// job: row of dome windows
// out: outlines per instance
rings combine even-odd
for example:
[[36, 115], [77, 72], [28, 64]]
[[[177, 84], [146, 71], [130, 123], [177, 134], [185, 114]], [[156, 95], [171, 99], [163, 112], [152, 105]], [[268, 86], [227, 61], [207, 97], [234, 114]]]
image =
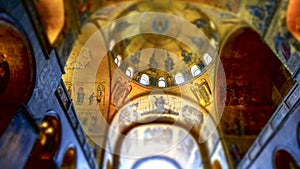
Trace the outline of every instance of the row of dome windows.
[[[183, 74], [179, 72], [174, 76], [175, 80], [175, 83], [178, 85], [182, 84], [186, 81]], [[190, 68], [192, 76], [195, 77], [200, 75], [202, 71], [201, 70], [197, 65], [194, 65]], [[145, 86], [148, 86], [149, 84], [149, 76], [146, 74], [142, 74], [141, 78], [139, 79], [139, 83]], [[134, 69], [130, 66], [126, 69], [125, 73], [128, 77], [133, 78], [134, 73]], [[158, 80], [158, 87], [167, 87], [167, 85], [166, 81], [164, 77], [160, 77]], [[208, 65], [212, 62], [212, 58], [206, 53], [204, 56], [205, 63]], [[122, 59], [120, 55], [117, 55], [117, 56], [114, 61], [115, 61], [116, 65], [120, 66], [121, 64]]]

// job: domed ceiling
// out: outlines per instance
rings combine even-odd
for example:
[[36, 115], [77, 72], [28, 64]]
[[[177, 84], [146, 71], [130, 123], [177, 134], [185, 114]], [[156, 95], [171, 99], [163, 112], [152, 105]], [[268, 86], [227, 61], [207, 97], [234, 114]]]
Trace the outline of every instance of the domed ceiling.
[[[208, 41], [215, 47], [217, 47], [218, 38], [216, 28], [213, 22], [198, 8], [194, 6], [184, 5], [180, 3], [170, 3], [171, 8], [158, 4], [146, 2], [142, 2], [133, 5], [119, 15], [118, 18], [125, 16], [134, 15], [145, 12], [151, 12], [151, 15], [148, 14], [140, 17], [140, 21], [132, 20], [128, 19], [112, 23], [110, 27], [108, 43], [109, 54], [113, 59], [116, 66], [129, 77], [143, 86], [160, 87], [168, 87], [181, 85], [193, 78], [199, 76], [205, 71], [212, 61], [214, 57], [204, 52], [209, 48], [205, 42]], [[200, 35], [188, 35], [187, 40], [192, 42], [196, 46], [189, 46], [179, 38], [184, 31], [191, 30], [187, 22], [191, 23], [200, 31], [194, 33]], [[120, 42], [116, 43], [116, 37], [122, 37], [126, 32], [135, 31], [131, 29], [138, 29], [139, 34], [137, 35], [122, 39]], [[204, 33], [206, 37], [202, 35]]]
[[[237, 13], [238, 6], [230, 12], [191, 2], [183, 1], [153, 1], [142, 2], [122, 2], [100, 9], [87, 20], [79, 38], [67, 65], [67, 69], [72, 70], [69, 77], [64, 79], [70, 87], [76, 109], [89, 135], [95, 139], [92, 135], [100, 135], [98, 129], [108, 122], [110, 126], [119, 117], [118, 112], [123, 112], [127, 104], [130, 112], [136, 111], [139, 115], [129, 114], [124, 115], [129, 125], [133, 125], [144, 114], [152, 115], [157, 118], [157, 110], [161, 105], [161, 114], [165, 116], [168, 112], [174, 118], [178, 116], [169, 112], [180, 112], [183, 104], [178, 98], [182, 98], [189, 103], [196, 105], [196, 109], [201, 109], [205, 118], [210, 117], [218, 123], [224, 110], [218, 108], [218, 104], [227, 99], [221, 123], [223, 138], [238, 144], [243, 140], [241, 154], [244, 154], [263, 127], [280, 101], [276, 100], [281, 93], [285, 93], [287, 86], [284, 81], [288, 79], [283, 73], [274, 71], [269, 68], [270, 63], [276, 68], [280, 67], [280, 62], [274, 60], [275, 56], [263, 42], [258, 33], [247, 23], [255, 22], [249, 12]], [[217, 51], [220, 51], [226, 74], [220, 82], [218, 66], [223, 64], [218, 64]], [[94, 34], [102, 36], [104, 47], [97, 43], [93, 43], [89, 38]], [[196, 128], [198, 133], [205, 133], [211, 126], [205, 127], [205, 121], [200, 129]], [[250, 8], [250, 1], [241, 5], [241, 9]], [[103, 116], [104, 122], [98, 119], [99, 109]], [[82, 78], [74, 81], [73, 75]], [[97, 69], [96, 73], [91, 73], [90, 69]], [[184, 118], [180, 118], [179, 122], [183, 122]], [[246, 18], [247, 24], [241, 18]], [[262, 25], [266, 23], [256, 21]], [[241, 36], [234, 35], [240, 32]], [[265, 68], [268, 63], [268, 72]], [[173, 100], [174, 96], [179, 97]], [[95, 104], [95, 109], [91, 108]], [[110, 143], [114, 143], [110, 138]]]
[[[209, 133], [217, 128], [212, 123], [219, 121], [222, 113], [221, 108], [217, 108], [217, 104], [223, 104], [224, 100], [220, 99], [215, 103], [215, 95], [222, 96], [223, 91], [216, 90], [224, 83], [216, 79], [223, 79], [221, 68], [217, 52], [219, 40], [218, 32], [214, 23], [198, 6], [182, 1], [170, 2], [169, 4], [151, 3], [147, 2], [133, 3], [125, 5], [120, 5], [104, 8], [96, 12], [82, 29], [82, 34], [79, 36], [66, 67], [68, 72], [64, 78], [67, 88], [73, 97], [75, 107], [87, 132], [95, 141], [98, 134], [104, 132], [103, 125], [110, 125], [117, 116], [116, 114], [126, 106], [135, 107], [139, 113], [148, 112], [158, 119], [157, 111], [166, 114], [171, 111], [178, 112], [186, 111], [183, 105], [191, 104], [205, 115], [202, 128], [196, 127], [192, 130], [211, 130], [204, 133], [202, 141], [207, 140]], [[184, 117], [175, 112], [174, 118], [178, 118], [182, 124], [186, 124]], [[198, 115], [187, 114], [188, 118], [197, 119]]]

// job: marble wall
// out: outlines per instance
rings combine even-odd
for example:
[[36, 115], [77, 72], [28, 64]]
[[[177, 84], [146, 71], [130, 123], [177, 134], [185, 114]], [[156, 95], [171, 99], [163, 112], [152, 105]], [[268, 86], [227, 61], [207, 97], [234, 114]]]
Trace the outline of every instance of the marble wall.
[[[23, 102], [26, 109], [26, 117], [22, 111], [18, 111], [15, 116], [11, 115], [13, 118], [8, 125], [3, 135], [1, 135], [0, 140], [6, 148], [1, 148], [1, 154], [5, 156], [0, 162], [0, 166], [8, 166], [19, 165], [12, 168], [23, 168], [26, 163], [27, 157], [29, 157], [35, 143], [39, 129], [38, 127], [42, 120], [45, 116], [55, 114], [58, 118], [61, 125], [61, 141], [59, 147], [56, 151], [53, 161], [57, 167], [61, 165], [66, 150], [72, 146], [75, 150], [78, 158], [77, 165], [78, 168], [97, 168], [97, 166], [92, 149], [90, 148], [83, 130], [78, 120], [70, 99], [61, 81], [61, 77], [63, 72], [61, 61], [62, 55], [59, 55], [58, 49], [50, 45], [38, 17], [37, 12], [33, 5], [32, 1], [23, 2], [18, 0], [12, 0], [10, 1], [0, 1], [1, 16], [7, 19], [12, 18], [13, 24], [17, 29], [21, 28], [25, 38], [28, 40], [28, 45], [34, 58], [35, 66], [33, 66], [34, 74], [33, 78], [35, 79], [34, 87], [29, 100]], [[5, 160], [6, 157], [19, 158], [17, 161]], [[1, 106], [1, 111], [5, 107]], [[68, 40], [71, 38], [65, 38]], [[17, 154], [22, 156], [21, 158]]]

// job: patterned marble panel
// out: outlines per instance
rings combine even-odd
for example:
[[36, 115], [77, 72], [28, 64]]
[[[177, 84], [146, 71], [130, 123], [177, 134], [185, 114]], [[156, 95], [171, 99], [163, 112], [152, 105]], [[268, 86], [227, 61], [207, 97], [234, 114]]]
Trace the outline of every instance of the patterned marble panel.
[[38, 135], [38, 133], [33, 127], [22, 111], [18, 111], [6, 130], [1, 137], [0, 142], [0, 164], [1, 168], [7, 168], [22, 169], [26, 163], [27, 157], [29, 157], [33, 146]]
[[57, 87], [59, 82], [60, 82], [61, 72], [56, 66], [58, 65], [57, 62], [53, 63], [56, 58], [52, 58], [48, 60], [42, 65], [43, 69], [41, 73], [37, 75], [37, 78], [35, 87], [32, 95], [30, 100], [28, 104], [32, 112], [37, 113], [41, 111], [44, 107], [44, 109], [49, 106], [46, 105], [49, 103], [49, 96], [52, 96]]

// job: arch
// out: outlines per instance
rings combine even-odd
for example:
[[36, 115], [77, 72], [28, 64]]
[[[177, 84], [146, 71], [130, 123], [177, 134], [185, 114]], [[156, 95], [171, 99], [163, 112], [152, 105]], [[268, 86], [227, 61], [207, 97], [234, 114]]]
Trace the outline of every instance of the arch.
[[299, 168], [299, 167], [296, 161], [292, 155], [287, 151], [282, 149], [281, 149], [277, 151], [276, 151], [274, 155], [275, 156], [274, 159], [274, 168], [277, 169], [289, 169], [287, 168], [295, 169]]
[[219, 161], [217, 160], [215, 160], [212, 165], [212, 169], [222, 169], [222, 167]]
[[76, 149], [72, 148], [74, 147], [69, 147], [71, 148], [68, 148], [64, 155], [62, 163], [60, 167], [60, 169], [75, 169], [76, 167]]
[[5, 14], [0, 13], [0, 113], [0, 117], [1, 121], [0, 126], [0, 135], [5, 129], [9, 123], [12, 119], [17, 110], [23, 105], [21, 104], [27, 103], [32, 94], [35, 82], [35, 59], [31, 49], [31, 45], [25, 36], [24, 31], [13, 18], [11, 18]]
[[54, 0], [50, 1], [46, 0], [45, 0], [34, 1], [37, 8], [40, 17], [46, 31], [47, 36], [50, 43], [51, 44], [53, 44], [61, 32], [64, 26], [65, 22], [65, 13], [64, 0]]
[[107, 162], [106, 169], [113, 169], [113, 167], [110, 160], [107, 160]]
[[145, 74], [142, 74], [142, 75], [139, 81], [141, 84], [146, 86], [149, 85], [149, 76]]
[[204, 56], [204, 60], [207, 66], [208, 65], [212, 62], [212, 57], [207, 53], [205, 53]]
[[184, 77], [182, 73], [177, 73], [175, 76], [175, 81], [177, 85], [184, 83], [185, 81]]
[[34, 83], [34, 74], [35, 66], [34, 57], [31, 52], [29, 44], [24, 40], [26, 39], [22, 35], [14, 26], [0, 18], [0, 82], [0, 102], [11, 107], [20, 107], [22, 103], [27, 102], [31, 94]]
[[128, 77], [133, 78], [134, 71], [132, 67], [131, 66], [127, 68], [125, 72], [125, 73]]
[[201, 74], [201, 71], [197, 65], [193, 65], [191, 68], [191, 72], [193, 77], [195, 77]]
[[[294, 82], [286, 68], [279, 59], [256, 31], [249, 27], [244, 26], [234, 29], [233, 31], [224, 41], [221, 48], [220, 57], [225, 72], [227, 89], [226, 100], [224, 112], [221, 120], [221, 124], [225, 133], [233, 135], [258, 135], [267, 122], [271, 117], [275, 110], [292, 87]], [[226, 108], [226, 106], [238, 106], [246, 108], [242, 111], [237, 109], [235, 113]], [[263, 114], [254, 113], [250, 110], [254, 105], [256, 108], [256, 112], [263, 111]]]
[[148, 169], [155, 168], [159, 168], [157, 167], [164, 169], [181, 169], [181, 168], [177, 162], [170, 158], [163, 156], [151, 156], [153, 157], [149, 157], [141, 159], [135, 163], [132, 169], [145, 169], [150, 168]]
[[[196, 169], [200, 167], [201, 161], [201, 155], [199, 147], [196, 140], [194, 138], [189, 132], [191, 132], [182, 127], [170, 124], [156, 123], [149, 124], [139, 125], [129, 130], [122, 141], [118, 143], [121, 144], [120, 148], [119, 157], [117, 160], [115, 157], [114, 166], [120, 166], [118, 167], [126, 166], [126, 168], [139, 169], [142, 162], [144, 164], [144, 160], [150, 158], [149, 161], [159, 153], [159, 157], [164, 157], [169, 159], [176, 163], [176, 168]], [[146, 168], [146, 165], [142, 166]]]
[[159, 77], [158, 86], [161, 87], [166, 87], [166, 82], [164, 78], [162, 76], [160, 79]]
[[112, 51], [114, 47], [116, 44], [117, 43], [113, 40], [112, 39], [109, 43], [109, 50]]
[[61, 125], [59, 120], [55, 115], [55, 113], [51, 112], [49, 113], [51, 114], [46, 115], [41, 122], [39, 128], [39, 137], [38, 137], [34, 146], [30, 157], [28, 160], [25, 168], [27, 169], [32, 168], [44, 168], [48, 169], [55, 168], [56, 164], [52, 161], [56, 153], [59, 148], [61, 140]]
[[[158, 94], [159, 95], [147, 95], [143, 96], [138, 99], [124, 105], [112, 118], [110, 125], [113, 130], [108, 130], [108, 136], [110, 139], [110, 146], [112, 151], [113, 147], [118, 140], [119, 134], [125, 135], [123, 133], [137, 124], [145, 123], [149, 122], [150, 123], [156, 120], [159, 122], [177, 123], [188, 129], [185, 130], [191, 130], [192, 127], [196, 131], [203, 130], [200, 128], [206, 128], [202, 125], [207, 125], [207, 128], [213, 128], [213, 124], [212, 117], [207, 113], [203, 107], [196, 107], [191, 103], [176, 96], [168, 95], [167, 96]], [[171, 106], [173, 102], [168, 102], [168, 106], [163, 103], [159, 103], [163, 105], [157, 105], [157, 101], [166, 102], [168, 97], [168, 100], [176, 100], [178, 99], [181, 104]], [[158, 106], [160, 106], [169, 113], [158, 113]], [[203, 134], [201, 139], [208, 139], [209, 134], [207, 135]], [[144, 105], [139, 103], [146, 103], [147, 100], [150, 106], [148, 107]], [[178, 113], [178, 106], [182, 109]], [[210, 131], [206, 130], [205, 133], [210, 133]], [[180, 119], [176, 118], [180, 117]]]
[[114, 60], [115, 64], [118, 66], [120, 66], [122, 61], [122, 59], [120, 55], [117, 55], [115, 59]]
[[[194, 107], [194, 105], [184, 100], [183, 99], [180, 106], [182, 111], [178, 111], [175, 106], [165, 106], [165, 112], [169, 113], [158, 113], [156, 106], [152, 106], [157, 98], [161, 98], [160, 95], [150, 96], [147, 95], [142, 97], [131, 102], [124, 106], [114, 115], [110, 124], [110, 129], [108, 129], [108, 137], [110, 141], [106, 143], [105, 147], [109, 149], [109, 152], [105, 152], [105, 157], [113, 156], [113, 167], [118, 165], [120, 151], [123, 144], [124, 137], [131, 131], [135, 128], [144, 125], [153, 125], [162, 124], [180, 127], [189, 133], [193, 138], [199, 142], [205, 141], [209, 136], [212, 131], [209, 130], [215, 128], [214, 122], [208, 113], [205, 113], [205, 110], [199, 107]], [[181, 98], [171, 95], [165, 96], [161, 99], [167, 99], [171, 100], [177, 99], [181, 100]], [[152, 101], [152, 105], [150, 101], [149, 107], [145, 107], [145, 105], [135, 103], [145, 103], [145, 100]], [[198, 148], [206, 151], [206, 144], [201, 147]], [[203, 158], [201, 153], [201, 157], [196, 159], [207, 159], [205, 155]], [[198, 133], [206, 133], [201, 135], [201, 139]], [[196, 167], [192, 167], [193, 169], [199, 167], [195, 163]], [[168, 105], [172, 104], [169, 101]], [[108, 153], [112, 151], [112, 154]], [[136, 153], [130, 155], [136, 155]]]

